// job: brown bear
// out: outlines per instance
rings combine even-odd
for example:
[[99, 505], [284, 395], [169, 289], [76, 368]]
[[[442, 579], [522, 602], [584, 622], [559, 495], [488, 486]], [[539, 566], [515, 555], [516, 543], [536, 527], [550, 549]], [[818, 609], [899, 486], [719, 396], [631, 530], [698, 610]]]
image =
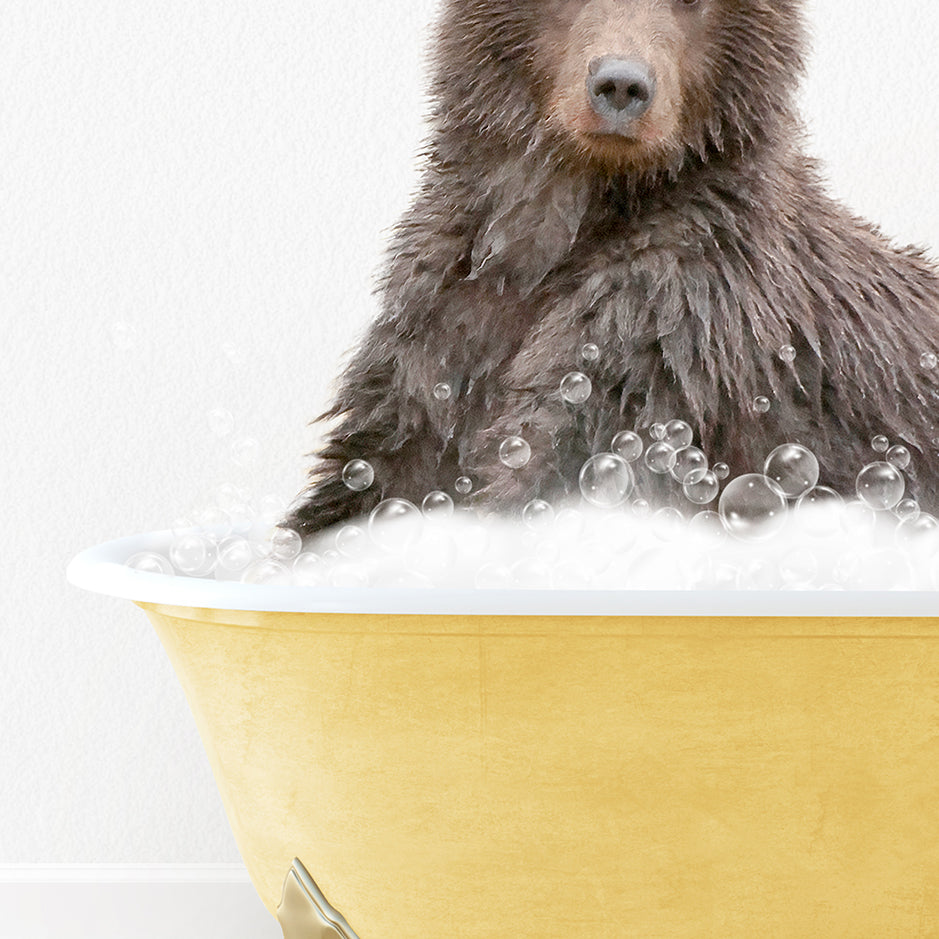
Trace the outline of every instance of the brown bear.
[[[898, 248], [826, 195], [817, 166], [803, 151], [803, 129], [793, 105], [805, 52], [800, 0], [449, 0], [439, 21], [433, 63], [433, 132], [420, 192], [395, 231], [381, 282], [382, 309], [348, 366], [334, 404], [322, 417], [338, 419], [313, 465], [310, 484], [283, 522], [305, 534], [367, 511], [391, 495], [419, 502], [431, 490], [443, 488], [459, 500], [508, 512], [536, 497], [555, 499], [577, 490], [577, 470], [592, 453], [609, 450], [613, 434], [676, 417], [689, 421], [709, 459], [729, 463], [732, 474], [759, 471], [768, 452], [782, 442], [801, 442], [819, 456], [823, 483], [850, 494], [858, 470], [876, 458], [870, 440], [881, 433], [911, 449], [907, 491], [934, 511], [939, 503], [939, 369], [939, 275], [920, 251]], [[528, 465], [512, 470], [498, 459], [499, 442], [518, 434], [532, 446]], [[362, 492], [348, 488], [340, 478], [344, 465], [357, 457], [372, 464], [375, 482]], [[559, 393], [560, 382], [572, 370], [588, 375], [593, 389], [585, 402], [571, 403]], [[473, 482], [470, 496], [458, 496], [453, 485], [463, 475]], [[640, 493], [654, 496], [659, 477], [639, 481]], [[581, 356], [587, 343], [600, 350], [593, 362]]]

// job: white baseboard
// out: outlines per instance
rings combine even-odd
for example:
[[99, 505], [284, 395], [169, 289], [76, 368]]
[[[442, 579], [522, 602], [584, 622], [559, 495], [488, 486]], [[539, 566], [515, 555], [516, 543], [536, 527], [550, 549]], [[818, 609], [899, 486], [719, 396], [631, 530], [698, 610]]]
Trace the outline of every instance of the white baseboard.
[[281, 939], [282, 935], [278, 922], [265, 910], [242, 865], [59, 865], [25, 864], [0, 866], [0, 939], [193, 939]]

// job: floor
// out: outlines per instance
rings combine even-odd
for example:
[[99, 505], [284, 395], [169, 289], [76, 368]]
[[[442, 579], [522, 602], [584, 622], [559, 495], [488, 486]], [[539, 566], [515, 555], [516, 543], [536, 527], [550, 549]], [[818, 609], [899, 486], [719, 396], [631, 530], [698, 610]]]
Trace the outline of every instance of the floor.
[[0, 883], [0, 939], [176, 939], [283, 939], [280, 926], [264, 907], [250, 884], [196, 884]]

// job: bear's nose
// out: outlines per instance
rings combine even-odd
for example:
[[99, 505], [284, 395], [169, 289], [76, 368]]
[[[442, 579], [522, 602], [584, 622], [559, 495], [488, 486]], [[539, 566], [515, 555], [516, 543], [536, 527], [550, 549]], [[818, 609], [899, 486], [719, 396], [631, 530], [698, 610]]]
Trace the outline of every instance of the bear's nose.
[[620, 129], [641, 116], [651, 106], [656, 90], [655, 78], [651, 68], [644, 62], [638, 59], [624, 59], [612, 56], [604, 56], [591, 60], [588, 67], [587, 89], [590, 102], [593, 110], [615, 128]]

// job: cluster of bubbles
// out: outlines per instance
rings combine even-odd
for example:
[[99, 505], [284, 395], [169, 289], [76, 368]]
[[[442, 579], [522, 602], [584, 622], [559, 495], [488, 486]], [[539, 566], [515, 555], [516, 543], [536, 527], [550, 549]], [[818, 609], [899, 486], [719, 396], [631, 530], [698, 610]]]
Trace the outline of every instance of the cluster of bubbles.
[[137, 553], [127, 560], [127, 565], [147, 572], [259, 583], [269, 582], [269, 577], [282, 564], [293, 561], [301, 552], [302, 540], [297, 532], [276, 526], [286, 513], [287, 503], [280, 495], [270, 493], [255, 499], [242, 487], [227, 483], [218, 488], [209, 504], [190, 517], [178, 519], [171, 527], [169, 541], [164, 553], [151, 550]]
[[[459, 498], [472, 492], [473, 481], [464, 475], [453, 482], [457, 498], [439, 489], [431, 492], [417, 505], [403, 498], [383, 499], [368, 516], [304, 541], [296, 531], [275, 527], [287, 510], [285, 500], [270, 494], [253, 503], [246, 491], [229, 484], [219, 488], [213, 504], [196, 518], [174, 524], [166, 553], [141, 552], [128, 559], [128, 565], [141, 571], [262, 584], [346, 587], [657, 589], [939, 589], [939, 522], [907, 497], [903, 472], [912, 462], [909, 449], [880, 435], [871, 441], [873, 459], [857, 473], [854, 499], [819, 484], [820, 466], [813, 452], [798, 443], [783, 443], [767, 455], [761, 471], [730, 478], [727, 464], [713, 463], [694, 443], [689, 424], [675, 419], [648, 427], [647, 434], [625, 429], [611, 438], [609, 450], [593, 455], [582, 465], [578, 478], [580, 499], [554, 505], [543, 499], [529, 500], [515, 521], [480, 516]], [[655, 509], [636, 495], [636, 466], [672, 480], [694, 514], [670, 507]], [[498, 452], [506, 467], [517, 470], [531, 461], [531, 446], [519, 435], [504, 438]], [[354, 459], [345, 466], [342, 477], [349, 490], [364, 491], [374, 485], [375, 471], [367, 459]]]
[[212, 436], [225, 446], [227, 446], [229, 458], [233, 467], [244, 469], [251, 467], [257, 462], [261, 454], [261, 443], [255, 436], [244, 433], [236, 433], [236, 421], [231, 411], [221, 406], [208, 411], [205, 416], [207, 425]]
[[[255, 500], [246, 489], [230, 483], [218, 487], [207, 507], [173, 524], [165, 550], [139, 552], [125, 562], [139, 571], [250, 583], [339, 587], [410, 587], [680, 589], [939, 589], [939, 522], [907, 495], [904, 473], [913, 460], [909, 449], [880, 434], [871, 440], [872, 459], [857, 471], [854, 492], [846, 496], [822, 484], [817, 456], [798, 442], [783, 443], [767, 454], [759, 470], [731, 478], [727, 463], [713, 462], [694, 442], [691, 425], [677, 417], [642, 429], [623, 429], [581, 466], [576, 480], [580, 499], [555, 503], [532, 498], [514, 520], [479, 515], [472, 507], [473, 479], [465, 474], [452, 481], [453, 496], [442, 490], [429, 491], [418, 505], [402, 498], [385, 498], [365, 517], [304, 541], [297, 532], [277, 526], [288, 512], [286, 500], [272, 493]], [[205, 414], [210, 434], [227, 445], [233, 466], [245, 468], [258, 461], [261, 445], [255, 437], [237, 434], [233, 413], [219, 406]], [[580, 347], [581, 364], [561, 377], [557, 394], [575, 410], [590, 399], [594, 384], [587, 373], [600, 357], [600, 347], [589, 341]], [[636, 493], [639, 472], [663, 478], [684, 508], [651, 506]], [[532, 463], [532, 445], [520, 434], [508, 434], [498, 445], [498, 459], [512, 473]], [[375, 469], [364, 455], [345, 464], [341, 480], [351, 492], [364, 492], [376, 485]], [[134, 341], [133, 327], [117, 322], [111, 328], [112, 343], [123, 348]], [[442, 380], [430, 392], [442, 404], [459, 392]], [[750, 402], [754, 414], [770, 412], [773, 401], [761, 393]], [[783, 344], [775, 354], [789, 366], [797, 359], [796, 347]], [[919, 359], [924, 371], [939, 368], [938, 354], [926, 350]], [[228, 343], [222, 350], [232, 364], [242, 364], [243, 351]]]

